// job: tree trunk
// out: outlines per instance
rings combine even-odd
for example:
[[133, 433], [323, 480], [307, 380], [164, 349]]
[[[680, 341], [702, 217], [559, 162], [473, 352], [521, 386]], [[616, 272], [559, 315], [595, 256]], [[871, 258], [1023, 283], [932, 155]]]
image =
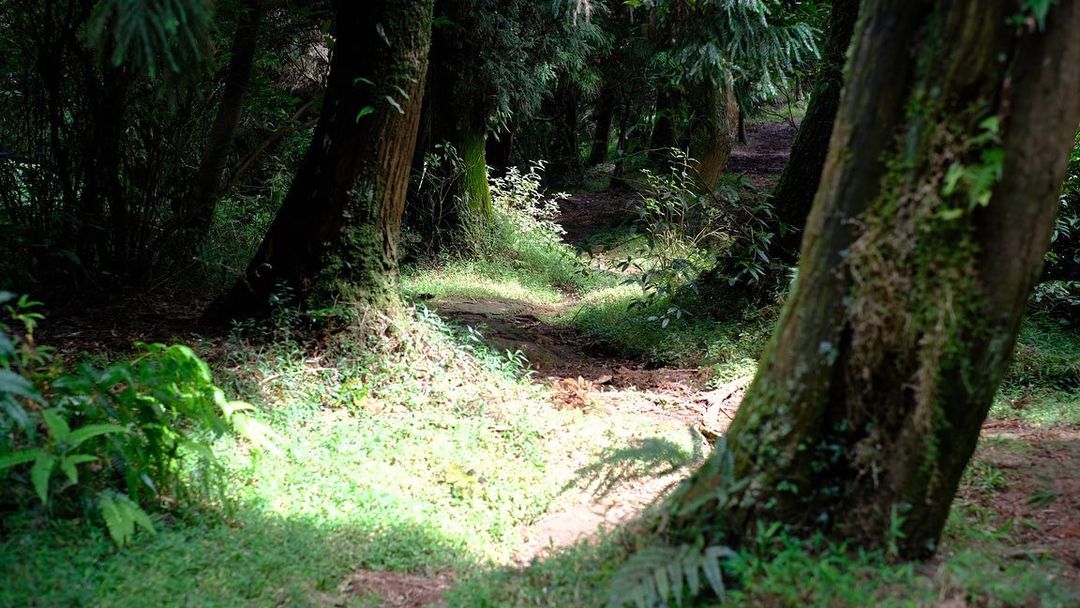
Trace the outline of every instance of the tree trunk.
[[252, 69], [263, 12], [263, 0], [247, 0], [240, 9], [230, 55], [230, 61], [225, 77], [223, 94], [216, 117], [208, 137], [201, 161], [184, 209], [180, 230], [190, 253], [194, 253], [201, 244], [209, 231], [220, 186], [222, 173], [225, 169], [236, 135], [246, 95], [251, 81]]
[[463, 219], [467, 222], [479, 222], [483, 224], [493, 216], [494, 211], [486, 158], [486, 147], [487, 135], [485, 126], [462, 129], [460, 133], [460, 152], [464, 167], [460, 197], [464, 207]]
[[553, 127], [554, 131], [548, 175], [563, 183], [578, 183], [583, 177], [583, 172], [579, 133], [579, 113], [581, 92], [580, 87], [564, 74], [559, 80], [553, 95]]
[[656, 96], [655, 111], [656, 117], [649, 143], [649, 157], [652, 162], [663, 162], [668, 160], [669, 154], [668, 150], [676, 145], [677, 134], [676, 129], [676, 120], [681, 104], [681, 95], [677, 89], [661, 84]]
[[243, 279], [209, 312], [212, 318], [266, 312], [271, 296], [283, 287], [291, 290], [304, 301], [317, 294], [325, 304], [338, 299], [383, 309], [396, 303], [397, 246], [410, 166], [416, 139], [432, 19], [432, 0], [372, 0], [368, 2], [337, 2], [336, 42], [319, 122], [289, 192]]
[[859, 9], [859, 0], [834, 0], [831, 7], [829, 29], [822, 58], [816, 74], [816, 84], [811, 95], [806, 114], [801, 123], [786, 166], [772, 193], [777, 219], [780, 227], [775, 245], [775, 257], [790, 265], [796, 263], [802, 231], [814, 200], [825, 162], [834, 120], [840, 100], [847, 51], [850, 45]]
[[733, 87], [730, 81], [725, 78], [719, 82], [706, 82], [694, 87], [687, 98], [693, 112], [691, 120], [689, 154], [695, 161], [698, 174], [703, 183], [710, 188], [715, 186], [726, 167], [737, 136], [739, 110]]
[[758, 373], [727, 435], [726, 446], [679, 491], [673, 529], [709, 542], [738, 542], [762, 519], [817, 530], [870, 547], [890, 547], [903, 557], [922, 557], [935, 551], [953, 498], [1011, 354], [1027, 298], [1041, 270], [1057, 208], [1057, 198], [1080, 109], [1080, 2], [1053, 4], [1044, 31], [1012, 22], [1018, 6], [994, 0], [866, 0], [822, 179], [804, 237], [799, 277], [759, 366]]
[[593, 142], [587, 164], [593, 166], [603, 163], [607, 160], [611, 134], [615, 102], [614, 91], [610, 85], [602, 86], [594, 111], [594, 126]]

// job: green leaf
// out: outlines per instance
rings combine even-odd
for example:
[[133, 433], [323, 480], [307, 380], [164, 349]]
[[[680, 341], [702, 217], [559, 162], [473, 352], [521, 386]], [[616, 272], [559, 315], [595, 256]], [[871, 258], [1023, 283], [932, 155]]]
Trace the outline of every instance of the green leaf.
[[54, 455], [46, 453], [41, 453], [35, 460], [34, 464], [31, 469], [31, 479], [36, 492], [43, 505], [47, 505], [48, 495], [48, 486], [51, 475], [57, 459]]
[[66, 475], [70, 481], [74, 484], [78, 483], [78, 473], [76, 465], [97, 460], [96, 456], [84, 454], [76, 454], [63, 457], [60, 461], [60, 468]]
[[369, 105], [370, 106], [365, 106], [358, 111], [356, 118], [357, 123], [364, 117], [371, 114], [375, 111], [374, 107]]
[[[116, 503], [109, 494], [103, 493], [99, 499], [99, 507], [107, 529], [115, 544], [122, 547], [133, 532], [133, 526], [129, 521], [127, 526]], [[131, 532], [125, 533], [129, 524], [131, 528]]]
[[6, 333], [0, 330], [0, 358], [7, 358], [15, 354], [15, 348], [13, 343]]
[[5, 393], [23, 397], [38, 403], [43, 403], [44, 399], [40, 393], [29, 380], [9, 370], [4, 369], [0, 369], [0, 394]]
[[238, 414], [233, 417], [232, 423], [237, 432], [254, 445], [264, 451], [279, 456], [284, 452], [280, 447], [284, 442], [283, 438], [269, 427], [258, 421], [243, 414]]
[[7, 469], [36, 459], [45, 452], [40, 449], [31, 449], [0, 455], [0, 470]]
[[116, 433], [128, 433], [127, 429], [121, 426], [112, 424], [95, 424], [81, 427], [70, 433], [68, 441], [71, 446], [75, 447], [92, 438], [102, 435]]
[[50, 433], [57, 442], [66, 443], [71, 433], [70, 427], [64, 419], [54, 410], [43, 410], [41, 413], [44, 421]]
[[725, 588], [718, 558], [714, 555], [710, 555], [708, 552], [703, 556], [702, 565], [702, 570], [713, 591], [719, 599], [723, 600], [725, 597]]
[[133, 521], [141, 527], [151, 534], [156, 534], [156, 529], [149, 515], [138, 505], [129, 499], [126, 499], [128, 508]]
[[27, 434], [32, 435], [34, 430], [34, 426], [29, 417], [26, 411], [14, 398], [9, 395], [0, 395], [0, 406]]

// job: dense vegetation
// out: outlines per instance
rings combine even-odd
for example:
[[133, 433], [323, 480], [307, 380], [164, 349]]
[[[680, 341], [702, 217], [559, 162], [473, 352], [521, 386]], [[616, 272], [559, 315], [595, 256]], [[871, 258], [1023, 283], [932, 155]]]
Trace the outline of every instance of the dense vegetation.
[[504, 0], [65, 0], [0, 2], [0, 605], [257, 605], [462, 606], [863, 605], [1068, 606], [1080, 601], [1080, 492], [1073, 473], [1080, 464], [1080, 2], [1073, 0]]

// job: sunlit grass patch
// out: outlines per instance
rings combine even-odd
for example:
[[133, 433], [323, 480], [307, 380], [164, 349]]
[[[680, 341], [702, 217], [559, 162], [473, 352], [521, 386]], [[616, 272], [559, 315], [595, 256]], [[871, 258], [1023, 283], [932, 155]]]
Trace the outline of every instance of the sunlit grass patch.
[[640, 307], [641, 291], [637, 285], [624, 285], [593, 291], [582, 298], [579, 304], [559, 317], [558, 322], [575, 328], [602, 341], [621, 353], [668, 365], [710, 367], [717, 381], [730, 381], [753, 373], [757, 359], [771, 329], [772, 311], [751, 312], [730, 320], [719, 321], [703, 314], [686, 313], [664, 326], [661, 319], [670, 304], [665, 300], [659, 300]]
[[18, 605], [33, 597], [43, 605], [157, 606], [184, 603], [195, 605], [323, 605], [343, 601], [338, 586], [348, 573], [358, 568], [463, 576], [507, 565], [520, 545], [522, 529], [579, 492], [580, 469], [606, 454], [651, 440], [690, 450], [686, 428], [649, 419], [626, 420], [606, 413], [555, 409], [544, 388], [528, 382], [520, 368], [421, 309], [377, 332], [386, 343], [383, 350], [372, 351], [370, 332], [339, 336], [340, 343], [316, 351], [285, 339], [265, 346], [238, 335], [218, 362], [282, 437], [282, 453], [253, 455], [246, 445], [224, 438], [215, 445], [228, 469], [231, 508], [227, 513], [211, 508], [178, 512], [160, 522], [158, 536], [144, 537], [118, 553], [103, 535], [79, 522], [43, 525], [32, 520], [9, 531], [0, 548], [0, 605]]
[[544, 277], [523, 273], [503, 263], [484, 261], [455, 261], [439, 266], [428, 266], [418, 269], [407, 270], [402, 276], [402, 291], [409, 297], [432, 296], [436, 299], [457, 298], [492, 299], [539, 305], [551, 305], [557, 303], [565, 296]]
[[1039, 426], [1050, 426], [1058, 424], [1080, 425], [1080, 333], [1075, 328], [1063, 326], [1041, 315], [1026, 320], [1019, 335], [1012, 365], [996, 397], [990, 416], [1001, 419], [1016, 419]]

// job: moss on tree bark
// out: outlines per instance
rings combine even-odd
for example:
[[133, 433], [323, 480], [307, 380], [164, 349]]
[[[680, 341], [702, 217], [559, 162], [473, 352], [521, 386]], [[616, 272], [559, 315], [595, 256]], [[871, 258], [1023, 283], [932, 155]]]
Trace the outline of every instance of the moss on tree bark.
[[1063, 2], [1051, 8], [1044, 32], [1015, 22], [1016, 5], [988, 0], [955, 1], [866, 0], [825, 168], [803, 239], [800, 272], [751, 387], [719, 453], [675, 495], [673, 530], [709, 542], [739, 542], [758, 521], [779, 521], [800, 529], [815, 529], [871, 547], [891, 547], [904, 557], [921, 557], [935, 551], [955, 492], [1010, 356], [1027, 298], [1042, 268], [1073, 132], [1080, 116], [1080, 2]]
[[285, 287], [305, 301], [315, 299], [321, 305], [344, 302], [379, 308], [391, 307], [397, 303], [397, 247], [412, 155], [415, 146], [432, 21], [432, 0], [374, 0], [370, 2], [342, 2], [337, 4], [336, 42], [319, 122], [287, 196], [243, 279], [210, 310], [211, 317], [229, 317], [266, 312], [272, 294]]

